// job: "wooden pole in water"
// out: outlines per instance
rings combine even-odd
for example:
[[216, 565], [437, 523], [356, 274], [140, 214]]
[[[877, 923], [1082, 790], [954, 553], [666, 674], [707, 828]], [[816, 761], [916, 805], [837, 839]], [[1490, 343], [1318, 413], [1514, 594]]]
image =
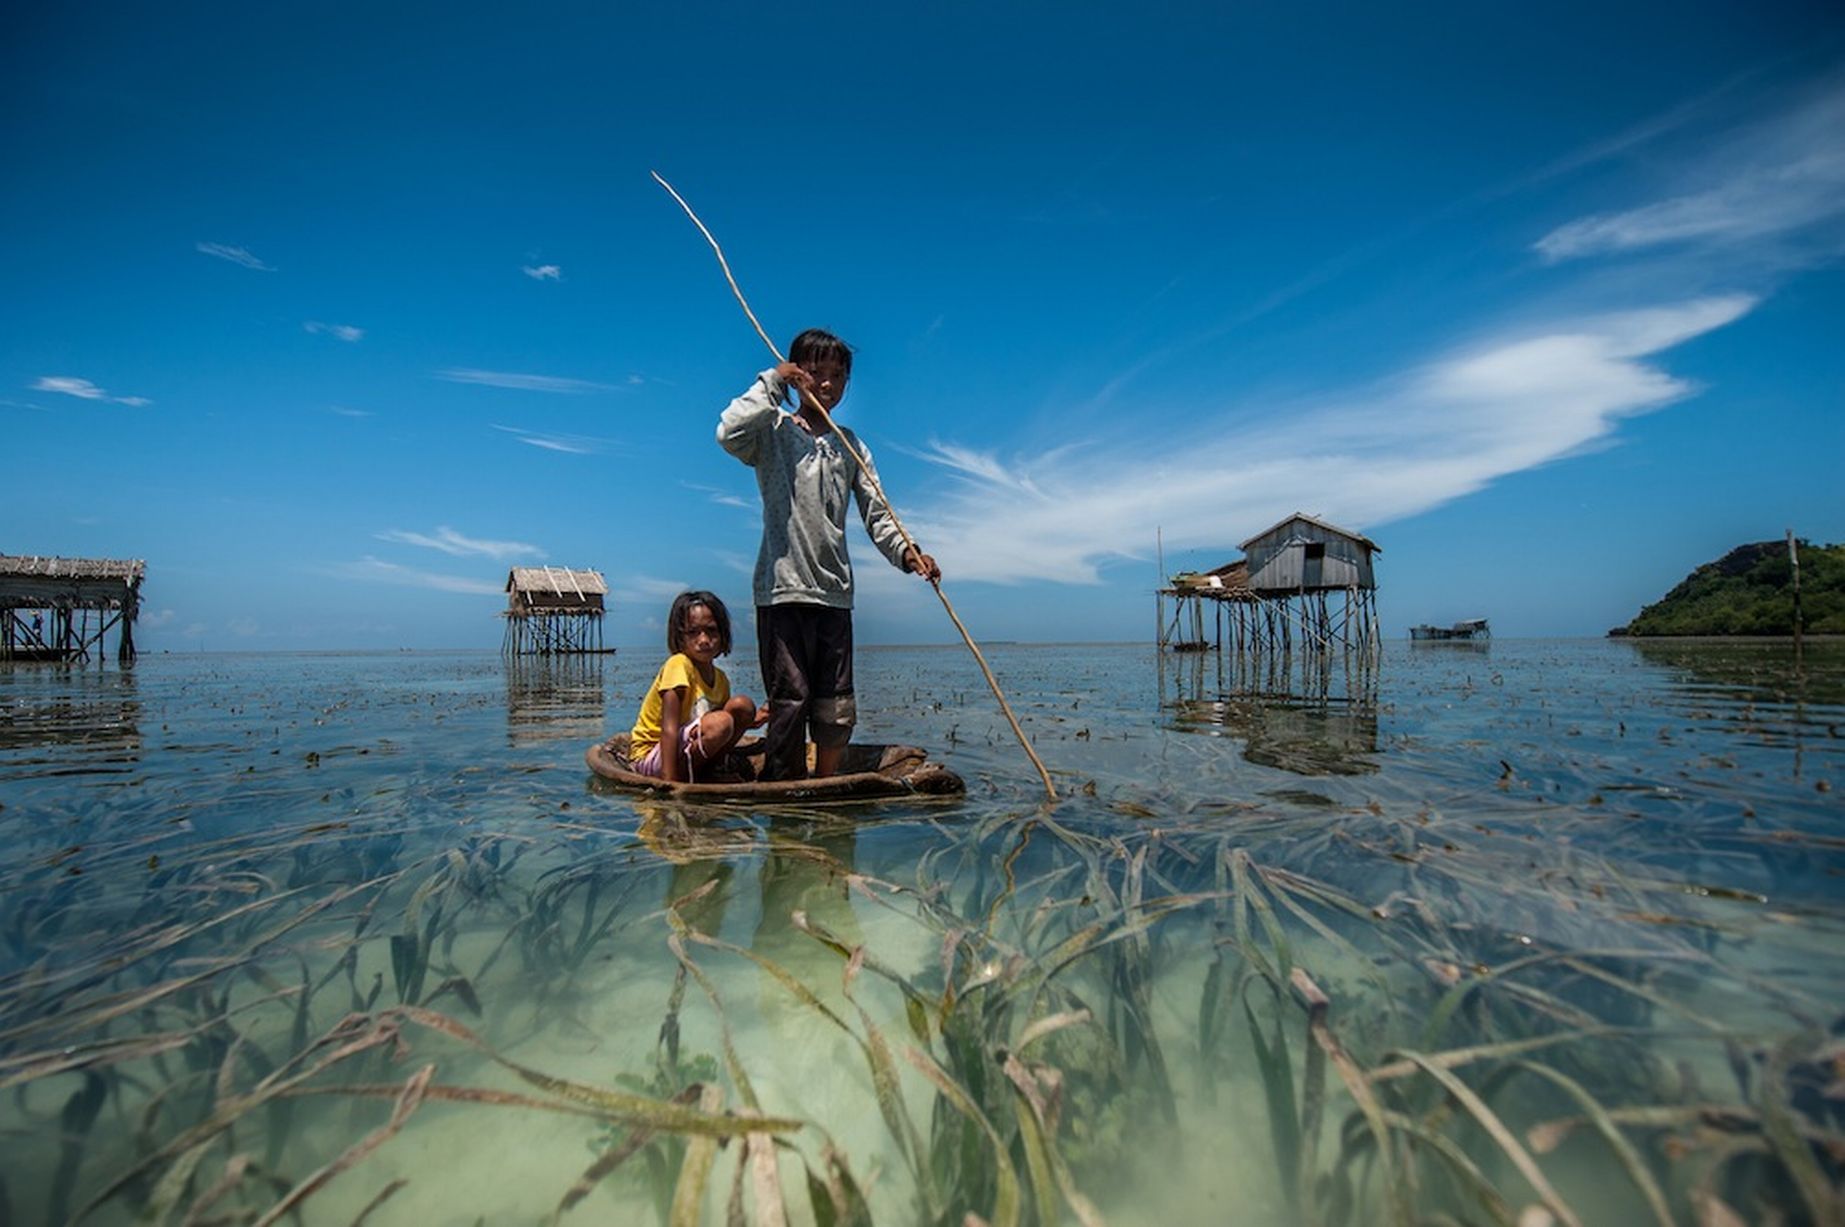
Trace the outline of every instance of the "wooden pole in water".
[[1156, 525], [1156, 564], [1157, 568], [1155, 592], [1156, 614], [1156, 650], [1163, 650], [1166, 645], [1163, 611], [1163, 596], [1166, 579], [1163, 562], [1163, 530]]
[[[1014, 734], [1040, 776], [1047, 798], [1055, 800], [1057, 795], [1049, 773], [1027, 738], [981, 651], [961, 621], [937, 578], [929, 578], [929, 583], [978, 664]], [[716, 239], [680, 194], [657, 171], [650, 174], [676, 201], [710, 244], [734, 295], [761, 339], [779, 363], [786, 360], [763, 328], [744, 296]], [[922, 552], [908, 532], [866, 459], [844, 434], [837, 431], [827, 410], [817, 399], [809, 399], [822, 419], [851, 455], [870, 486], [874, 496], [890, 516], [906, 547], [920, 556]]]
[[1786, 538], [1792, 573], [1793, 614], [1794, 624], [1793, 635], [1797, 655], [1802, 647], [1802, 616], [1799, 555], [1796, 539], [1791, 527], [1787, 530]]

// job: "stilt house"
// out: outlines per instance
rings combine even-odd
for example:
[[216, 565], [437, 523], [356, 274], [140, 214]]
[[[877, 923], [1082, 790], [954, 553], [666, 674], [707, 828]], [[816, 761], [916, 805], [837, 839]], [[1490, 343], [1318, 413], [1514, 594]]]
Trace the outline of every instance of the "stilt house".
[[1297, 513], [1242, 543], [1248, 572], [1247, 584], [1256, 594], [1270, 596], [1334, 590], [1376, 588], [1371, 556], [1382, 549], [1369, 538], [1301, 513]]
[[604, 653], [602, 625], [608, 584], [598, 571], [545, 566], [512, 568], [507, 579], [508, 607], [501, 616], [507, 620], [502, 652], [509, 655], [545, 654]]
[[[1241, 543], [1246, 557], [1207, 572], [1176, 575], [1155, 595], [1160, 646], [1189, 651], [1224, 646], [1227, 633], [1231, 646], [1239, 651], [1266, 649], [1317, 651], [1335, 647], [1375, 651], [1379, 645], [1375, 606], [1376, 578], [1372, 559], [1382, 548], [1366, 536], [1298, 512]], [[1205, 603], [1214, 606], [1215, 644], [1208, 636]], [[1169, 625], [1165, 615], [1165, 599], [1174, 598], [1174, 616]]]
[[145, 563], [140, 560], [75, 559], [43, 556], [15, 556], [0, 554], [0, 660], [87, 661], [93, 652], [101, 659], [107, 632], [118, 630], [117, 657], [125, 663], [135, 658], [133, 627], [138, 614]]

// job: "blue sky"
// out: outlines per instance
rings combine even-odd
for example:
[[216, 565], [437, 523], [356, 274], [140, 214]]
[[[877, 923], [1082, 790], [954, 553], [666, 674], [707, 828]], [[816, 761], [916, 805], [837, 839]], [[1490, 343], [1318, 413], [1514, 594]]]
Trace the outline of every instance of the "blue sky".
[[[1298, 508], [1377, 538], [1385, 631], [1486, 613], [1505, 635], [1597, 635], [1733, 544], [1782, 534], [1845, 540], [1845, 276], [1845, 11], [1834, 3], [1614, 4], [541, 6], [42, 6], [17, 14], [0, 51], [0, 417], [5, 485], [0, 552], [147, 558], [145, 646], [178, 650], [495, 646], [506, 568], [543, 562], [603, 569], [615, 589], [609, 640], [651, 647], [673, 592], [707, 585], [745, 612], [759, 528], [752, 475], [712, 442], [716, 414], [769, 362], [697, 232], [647, 174], [657, 168], [699, 209], [778, 344], [809, 324], [833, 328], [859, 349], [843, 416], [873, 447], [887, 487], [977, 639], [1148, 638], [1157, 532], [1170, 570], [1228, 561], [1238, 542]], [[858, 534], [861, 642], [952, 642], [955, 632], [924, 585], [888, 569]]]

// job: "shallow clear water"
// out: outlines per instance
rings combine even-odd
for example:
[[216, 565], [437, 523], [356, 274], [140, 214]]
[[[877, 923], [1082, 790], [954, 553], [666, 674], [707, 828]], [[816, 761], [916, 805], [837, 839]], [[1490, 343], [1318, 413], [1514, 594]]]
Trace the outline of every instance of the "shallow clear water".
[[[920, 743], [969, 780], [966, 800], [835, 810], [691, 808], [636, 801], [590, 782], [584, 746], [627, 724], [657, 661], [640, 653], [556, 664], [477, 654], [153, 657], [128, 670], [0, 666], [0, 829], [12, 854], [0, 874], [0, 1221], [247, 1222], [298, 1199], [307, 1223], [447, 1223], [563, 1221], [665, 1221], [674, 1198], [718, 1222], [734, 1197], [749, 1220], [870, 1221], [1344, 1222], [1504, 1220], [1535, 1204], [1583, 1222], [1690, 1221], [1695, 1214], [1815, 1221], [1834, 1211], [1845, 1147], [1839, 1019], [1845, 1014], [1845, 644], [1672, 643], [1506, 642], [1389, 647], [1379, 666], [1169, 655], [1134, 646], [992, 647], [988, 656], [1065, 798], [1051, 809], [966, 652], [942, 647], [860, 652], [861, 740]], [[585, 1173], [625, 1141], [633, 1154], [607, 1175]]]

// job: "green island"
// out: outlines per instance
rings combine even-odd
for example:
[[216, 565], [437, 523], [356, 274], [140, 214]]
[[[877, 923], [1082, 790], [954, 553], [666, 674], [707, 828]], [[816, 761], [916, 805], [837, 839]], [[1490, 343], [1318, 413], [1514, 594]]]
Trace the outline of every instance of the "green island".
[[[1611, 636], [1678, 636], [1793, 635], [1795, 628], [1794, 571], [1784, 539], [1739, 545], [1719, 559], [1696, 568], [1658, 602], [1647, 606], [1627, 625], [1610, 631]], [[1845, 545], [1815, 545], [1803, 540], [1798, 542], [1801, 622], [1805, 634], [1845, 634]]]

